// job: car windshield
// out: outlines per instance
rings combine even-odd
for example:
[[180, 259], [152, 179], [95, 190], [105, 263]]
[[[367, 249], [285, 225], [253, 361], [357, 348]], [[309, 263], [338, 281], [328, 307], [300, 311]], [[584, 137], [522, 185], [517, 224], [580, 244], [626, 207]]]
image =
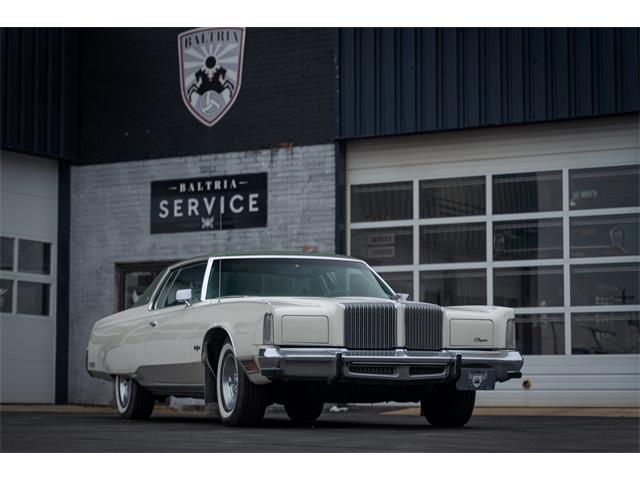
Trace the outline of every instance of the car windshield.
[[364, 264], [360, 262], [334, 259], [296, 258], [240, 258], [236, 259], [223, 259], [220, 273], [216, 267], [210, 277], [209, 298], [215, 298], [218, 290], [218, 284], [221, 283], [220, 296], [281, 296], [304, 297], [328, 297], [355, 296], [388, 299], [393, 298], [394, 293]]

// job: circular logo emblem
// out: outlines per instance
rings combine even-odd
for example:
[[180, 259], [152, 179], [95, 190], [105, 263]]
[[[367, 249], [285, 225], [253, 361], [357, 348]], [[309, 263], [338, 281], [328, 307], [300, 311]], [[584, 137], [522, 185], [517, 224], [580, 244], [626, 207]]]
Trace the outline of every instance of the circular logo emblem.
[[199, 102], [201, 111], [207, 116], [211, 116], [215, 114], [220, 108], [221, 100], [219, 94], [213, 91], [208, 91], [202, 95]]

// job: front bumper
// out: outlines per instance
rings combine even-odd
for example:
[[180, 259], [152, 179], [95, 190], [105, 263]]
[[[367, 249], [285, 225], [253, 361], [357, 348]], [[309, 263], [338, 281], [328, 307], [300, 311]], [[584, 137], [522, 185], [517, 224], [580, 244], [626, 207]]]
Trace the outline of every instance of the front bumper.
[[458, 379], [463, 368], [486, 369], [495, 369], [497, 381], [503, 382], [511, 378], [519, 378], [523, 360], [518, 351], [475, 351], [467, 350], [413, 351], [404, 349], [386, 350], [350, 350], [343, 348], [303, 348], [263, 346], [259, 348], [257, 361], [260, 374], [271, 380], [327, 381], [386, 381], [408, 383], [453, 383]]

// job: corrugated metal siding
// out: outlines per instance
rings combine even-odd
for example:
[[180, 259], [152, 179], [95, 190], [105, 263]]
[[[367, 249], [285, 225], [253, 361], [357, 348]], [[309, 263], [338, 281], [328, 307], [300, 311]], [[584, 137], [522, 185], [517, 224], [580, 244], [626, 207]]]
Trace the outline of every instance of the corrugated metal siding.
[[632, 112], [640, 110], [639, 38], [639, 29], [501, 28], [397, 28], [349, 28], [339, 30], [339, 105], [338, 138], [349, 138], [454, 129], [493, 125], [501, 125]]
[[76, 156], [77, 98], [76, 31], [72, 29], [54, 28], [0, 28], [0, 136], [0, 144], [2, 148], [50, 157], [72, 159]]

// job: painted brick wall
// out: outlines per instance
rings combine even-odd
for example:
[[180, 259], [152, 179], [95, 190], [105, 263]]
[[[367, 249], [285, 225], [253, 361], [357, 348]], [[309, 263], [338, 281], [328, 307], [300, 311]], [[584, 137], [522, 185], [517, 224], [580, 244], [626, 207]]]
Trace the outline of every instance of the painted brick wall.
[[[112, 400], [111, 383], [91, 378], [84, 369], [84, 353], [92, 325], [101, 318], [115, 312], [115, 263], [188, 258], [214, 252], [249, 250], [287, 250], [302, 251], [303, 246], [312, 245], [325, 252], [334, 251], [335, 207], [334, 144], [152, 160], [73, 167], [71, 175], [71, 227], [69, 381], [69, 403], [106, 404]], [[150, 187], [152, 181], [212, 175], [225, 175], [268, 171], [268, 224], [266, 228], [150, 235]]]

